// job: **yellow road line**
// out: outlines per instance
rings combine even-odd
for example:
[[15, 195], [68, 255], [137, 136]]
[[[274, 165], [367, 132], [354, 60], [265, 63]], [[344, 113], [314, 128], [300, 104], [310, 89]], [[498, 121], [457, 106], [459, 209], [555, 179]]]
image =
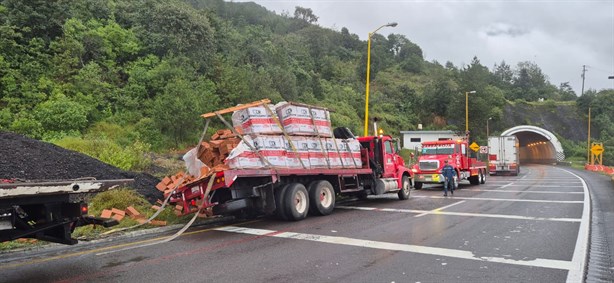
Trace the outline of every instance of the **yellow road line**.
[[[0, 266], [0, 270], [11, 268], [19, 267], [27, 265], [36, 264], [50, 261], [84, 255], [94, 253], [121, 248], [152, 242], [164, 239], [169, 236], [164, 236], [140, 241], [128, 243], [105, 247], [90, 250], [67, 254], [65, 254], [47, 258], [33, 260], [20, 263], [12, 264], [4, 264]], [[197, 234], [211, 231], [217, 228], [229, 226], [234, 224], [224, 225], [225, 226], [214, 227], [202, 230], [195, 231], [184, 233], [181, 236]], [[261, 220], [254, 220], [235, 224], [238, 225], [243, 225], [253, 223]]]

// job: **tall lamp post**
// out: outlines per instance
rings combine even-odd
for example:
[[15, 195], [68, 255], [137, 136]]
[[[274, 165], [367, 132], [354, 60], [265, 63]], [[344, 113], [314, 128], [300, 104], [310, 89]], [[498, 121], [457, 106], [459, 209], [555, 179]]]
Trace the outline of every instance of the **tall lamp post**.
[[370, 57], [371, 37], [372, 35], [382, 28], [387, 27], [395, 27], [398, 25], [396, 22], [392, 22], [381, 26], [376, 29], [368, 34], [368, 47], [367, 60], [366, 83], [366, 91], [365, 112], [365, 116], [364, 129], [363, 136], [368, 136], [368, 126], [369, 96], [369, 92], [370, 70]]
[[492, 120], [492, 117], [490, 117], [487, 119], [486, 132], [486, 137], [488, 141], [489, 133], [489, 121]]

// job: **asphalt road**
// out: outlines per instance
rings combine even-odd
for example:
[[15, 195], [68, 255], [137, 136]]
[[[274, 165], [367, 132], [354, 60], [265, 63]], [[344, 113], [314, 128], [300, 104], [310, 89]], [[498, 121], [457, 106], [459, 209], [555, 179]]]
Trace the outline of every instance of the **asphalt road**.
[[[194, 227], [172, 242], [150, 245], [172, 232], [145, 235], [129, 238], [123, 237], [90, 244], [0, 255], [0, 281], [7, 282], [320, 282], [580, 282], [591, 257], [587, 256], [591, 223], [591, 201], [587, 192], [614, 200], [612, 186], [606, 178], [593, 178], [591, 174], [562, 167], [535, 165], [523, 167], [519, 176], [490, 176], [485, 184], [473, 186], [463, 182], [453, 196], [444, 197], [440, 186], [426, 186], [421, 190], [412, 192], [412, 197], [405, 201], [398, 200], [396, 194], [373, 197], [363, 201], [353, 200], [338, 204], [333, 214], [325, 217], [311, 217], [299, 222], [287, 222], [266, 218], [222, 226]], [[605, 201], [594, 199], [593, 216], [600, 216], [604, 219], [599, 232], [606, 246], [613, 234], [612, 221], [614, 214]], [[596, 260], [602, 273], [593, 276], [594, 281], [611, 281], [611, 248], [600, 251], [601, 261]]]

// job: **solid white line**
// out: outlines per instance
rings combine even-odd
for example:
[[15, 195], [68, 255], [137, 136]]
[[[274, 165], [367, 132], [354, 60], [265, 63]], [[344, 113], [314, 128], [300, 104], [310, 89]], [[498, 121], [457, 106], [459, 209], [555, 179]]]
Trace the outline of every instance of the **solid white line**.
[[582, 221], [581, 219], [569, 218], [550, 218], [538, 217], [522, 216], [514, 215], [492, 214], [471, 213], [459, 212], [438, 211], [434, 212], [427, 210], [414, 210], [400, 209], [382, 208], [364, 207], [342, 206], [335, 206], [335, 208], [343, 209], [347, 209], [369, 211], [395, 212], [404, 213], [413, 213], [424, 214], [422, 213], [437, 215], [444, 215], [461, 216], [474, 217], [497, 218], [508, 219], [527, 220], [542, 221], [565, 222], [571, 222], [573, 223]]
[[301, 240], [324, 243], [375, 249], [395, 251], [399, 251], [463, 259], [467, 259], [484, 262], [492, 262], [517, 265], [564, 270], [568, 270], [572, 269], [571, 262], [567, 261], [537, 258], [532, 260], [518, 260], [496, 257], [478, 257], [473, 252], [461, 250], [422, 246], [367, 240], [357, 239], [345, 237], [289, 232], [284, 232], [271, 230], [247, 228], [234, 226], [227, 226], [225, 227], [216, 228], [213, 230], [235, 233], [291, 239]]
[[[460, 202], [453, 203], [449, 205], [438, 208], [430, 211], [431, 213], [434, 212], [442, 211], [444, 209], [460, 204], [465, 202], [464, 200], [462, 201], [458, 201]], [[424, 213], [420, 214], [413, 217], [419, 217], [430, 214], [428, 213]]]
[[511, 183], [507, 184], [503, 186], [499, 187], [501, 188], [505, 188], [512, 185], [514, 183]]
[[517, 184], [513, 185], [507, 185], [502, 187], [531, 187], [550, 188], [559, 188], [563, 186], [567, 188], [582, 188], [582, 186], [580, 185], [576, 186], [558, 185], [541, 185], [523, 184]]
[[573, 255], [571, 264], [572, 268], [569, 270], [566, 282], [584, 282], [584, 271], [586, 267], [586, 259], [588, 246], [590, 218], [589, 218], [591, 209], [590, 202], [590, 194], [586, 182], [579, 176], [567, 170], [563, 169], [557, 168], [570, 174], [581, 180], [584, 192], [584, 201], [583, 212], [577, 238], [576, 244]]
[[[467, 197], [456, 197], [455, 195], [454, 199], [475, 200], [499, 201], [522, 202], [545, 203], [555, 203], [576, 204], [580, 204], [585, 203], [582, 201], [568, 201], [546, 200], [542, 200], [520, 199], [509, 199], [493, 198], [489, 198]], [[439, 196], [417, 196], [415, 195], [411, 197], [418, 198], [431, 198], [436, 199], [445, 198], [447, 197]]]
[[463, 189], [463, 191], [467, 191], [486, 192], [495, 192], [516, 193], [534, 193], [555, 194], [584, 194], [584, 192], [574, 192], [554, 191], [531, 191], [511, 190], [498, 190], [478, 189]]

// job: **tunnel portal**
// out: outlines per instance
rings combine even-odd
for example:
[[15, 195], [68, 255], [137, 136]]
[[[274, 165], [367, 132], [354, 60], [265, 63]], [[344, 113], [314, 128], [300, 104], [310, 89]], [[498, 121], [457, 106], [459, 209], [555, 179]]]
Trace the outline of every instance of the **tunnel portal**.
[[503, 132], [500, 136], [515, 135], [518, 139], [519, 143], [520, 163], [554, 163], [563, 161], [565, 157], [563, 149], [556, 136], [549, 131], [535, 126], [521, 125], [509, 129]]

